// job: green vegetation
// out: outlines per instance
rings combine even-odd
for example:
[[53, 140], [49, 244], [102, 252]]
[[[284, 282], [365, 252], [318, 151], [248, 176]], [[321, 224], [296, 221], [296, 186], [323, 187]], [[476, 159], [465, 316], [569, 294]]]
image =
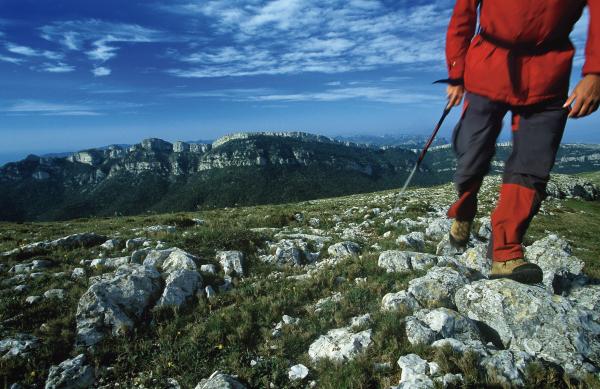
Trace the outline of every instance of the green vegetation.
[[[234, 249], [243, 251], [247, 257], [247, 277], [234, 279], [234, 288], [210, 301], [203, 296], [196, 297], [181, 310], [164, 309], [148, 312], [135, 330], [123, 337], [106, 339], [93, 350], [74, 350], [76, 302], [88, 287], [87, 279], [69, 280], [70, 270], [82, 260], [97, 258], [98, 249], [55, 250], [33, 258], [50, 258], [58, 264], [51, 272], [66, 272], [66, 277], [56, 277], [51, 274], [26, 282], [30, 288], [26, 294], [16, 294], [9, 288], [0, 292], [0, 328], [3, 338], [18, 333], [32, 334], [41, 339], [42, 346], [25, 359], [0, 360], [0, 383], [17, 381], [37, 387], [43, 386], [49, 366], [84, 351], [100, 373], [99, 382], [111, 385], [117, 382], [123, 387], [161, 388], [166, 386], [167, 378], [175, 378], [184, 387], [192, 387], [215, 370], [236, 374], [251, 387], [302, 388], [307, 382], [290, 382], [286, 373], [291, 365], [302, 363], [310, 368], [309, 379], [317, 380], [319, 388], [373, 388], [397, 385], [401, 372], [395, 361], [402, 355], [413, 352], [437, 362], [444, 371], [462, 373], [469, 387], [493, 386], [499, 384], [477, 368], [472, 355], [460, 355], [448, 350], [413, 346], [407, 341], [402, 320], [406, 312], [380, 312], [381, 299], [387, 293], [407, 288], [408, 281], [419, 274], [389, 274], [377, 266], [378, 251], [370, 246], [375, 243], [384, 248], [396, 248], [395, 237], [406, 230], [402, 227], [385, 227], [382, 219], [373, 219], [368, 238], [359, 242], [363, 247], [363, 254], [326, 268], [308, 279], [294, 280], [284, 276], [302, 273], [298, 268], [277, 268], [259, 261], [258, 253], [280, 228], [308, 231], [310, 218], [319, 218], [322, 230], [332, 230], [336, 224], [335, 216], [342, 217], [346, 224], [363, 222], [372, 212], [347, 212], [351, 207], [388, 210], [395, 206], [393, 191], [283, 204], [213, 209], [187, 212], [79, 219], [66, 222], [24, 223], [0, 223], [0, 252], [20, 245], [86, 231], [125, 239], [136, 236], [134, 229], [160, 224], [178, 226], [176, 234], [156, 233], [150, 237], [164, 242], [167, 247], [176, 246], [200, 257], [201, 263], [213, 263], [216, 250]], [[600, 234], [600, 202], [552, 201], [532, 225], [529, 241], [547, 235], [547, 229], [572, 241], [577, 256], [585, 261], [587, 274], [600, 279], [600, 251], [597, 238]], [[327, 330], [347, 325], [349, 318], [369, 312], [372, 316], [373, 343], [363, 355], [345, 365], [329, 362], [311, 363], [307, 354], [308, 346]], [[582, 388], [600, 385], [595, 378], [578, 383], [565, 377], [555, 367], [536, 364], [529, 367], [526, 385], [531, 388]], [[431, 202], [419, 198], [414, 201], [405, 200], [399, 205], [407, 207], [399, 217], [415, 219], [431, 209]], [[64, 301], [46, 299], [31, 305], [24, 302], [27, 295], [40, 295], [50, 288], [64, 288], [67, 293]], [[299, 325], [284, 327], [279, 337], [272, 337], [271, 331], [284, 314], [300, 318]], [[314, 313], [311, 307], [316, 301], [336, 292], [342, 293], [341, 301], [325, 305], [320, 313]], [[217, 275], [203, 278], [205, 284], [217, 285], [223, 279]], [[489, 211], [492, 200], [486, 197], [482, 202], [482, 214]], [[374, 362], [392, 364], [389, 370], [375, 370]], [[11, 266], [20, 261], [15, 258], [1, 258], [0, 263]], [[393, 231], [393, 237], [382, 238], [384, 231]], [[6, 272], [1, 272], [0, 283], [10, 277]], [[284, 272], [283, 277], [272, 277], [275, 270]], [[87, 276], [110, 271], [98, 268], [93, 274]], [[198, 225], [193, 219], [201, 219], [205, 222]], [[295, 215], [302, 212], [301, 222]]]

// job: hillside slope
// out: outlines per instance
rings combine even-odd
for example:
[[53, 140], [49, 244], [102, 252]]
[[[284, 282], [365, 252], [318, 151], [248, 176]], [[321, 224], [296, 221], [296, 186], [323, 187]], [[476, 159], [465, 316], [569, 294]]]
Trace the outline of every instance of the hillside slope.
[[[546, 276], [544, 285], [525, 287], [514, 283], [485, 280], [487, 265], [481, 254], [488, 233], [486, 217], [496, 201], [498, 178], [487, 179], [482, 190], [481, 211], [471, 249], [465, 255], [449, 253], [443, 239], [449, 225], [442, 212], [455, 196], [451, 185], [412, 190], [401, 200], [391, 191], [277, 205], [229, 208], [188, 213], [86, 219], [47, 223], [0, 223], [0, 357], [0, 377], [30, 387], [57, 387], [67, 379], [86, 387], [171, 388], [202, 388], [225, 381], [252, 388], [374, 388], [418, 382], [445, 384], [464, 382], [466, 386], [589, 387], [599, 386], [600, 348], [598, 341], [600, 258], [599, 233], [600, 203], [572, 196], [598, 197], [598, 189], [571, 177], [557, 176], [551, 187], [552, 198], [545, 202], [526, 242], [529, 260], [540, 260]], [[470, 303], [479, 292], [488, 297]]]

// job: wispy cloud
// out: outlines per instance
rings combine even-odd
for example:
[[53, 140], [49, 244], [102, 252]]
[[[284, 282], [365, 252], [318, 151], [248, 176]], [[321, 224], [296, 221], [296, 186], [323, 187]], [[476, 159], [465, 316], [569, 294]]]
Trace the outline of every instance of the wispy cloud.
[[8, 107], [0, 108], [0, 112], [15, 114], [21, 114], [55, 116], [95, 116], [100, 114], [89, 107], [85, 105], [79, 105], [59, 104], [33, 100], [20, 100], [9, 106]]
[[5, 55], [0, 54], [0, 61], [5, 62], [16, 64], [19, 64], [23, 62], [23, 60], [22, 59], [8, 56], [3, 56]]
[[106, 76], [111, 74], [110, 68], [98, 66], [108, 61], [116, 56], [122, 44], [133, 43], [146, 43], [172, 41], [178, 39], [164, 32], [135, 24], [117, 23], [94, 19], [80, 20], [57, 22], [40, 27], [41, 35], [46, 40], [60, 44], [68, 51], [82, 51], [94, 65], [92, 72], [95, 76]]
[[107, 76], [111, 74], [111, 69], [110, 69], [106, 67], [97, 67], [92, 70], [93, 75], [97, 77]]
[[48, 63], [44, 63], [39, 69], [42, 71], [52, 73], [67, 73], [71, 72], [75, 70], [74, 66], [70, 65], [60, 62], [61, 63], [54, 64]]
[[61, 59], [64, 57], [62, 53], [46, 50], [40, 51], [27, 46], [24, 46], [11, 43], [7, 43], [5, 46], [7, 51], [12, 52], [10, 53], [21, 55], [27, 57], [44, 57], [48, 59], [55, 60]]
[[444, 100], [440, 94], [431, 94], [418, 92], [397, 88], [388, 88], [381, 86], [359, 86], [355, 87], [346, 87], [328, 88], [322, 91], [312, 91], [284, 92], [266, 88], [230, 89], [172, 93], [167, 96], [183, 98], [203, 98], [218, 99], [224, 101], [245, 101], [268, 102], [305, 102], [309, 101], [324, 102], [332, 102], [348, 100], [353, 100], [388, 103], [393, 104], [424, 104]]
[[409, 65], [420, 63], [438, 63], [443, 66], [444, 32], [451, 10], [446, 1], [424, 4], [404, 4], [401, 8], [397, 4], [374, 0], [333, 0], [325, 2], [316, 0], [273, 0], [269, 1], [210, 0], [203, 2], [184, 2], [159, 6], [162, 10], [207, 20], [213, 35], [213, 42], [229, 42], [225, 45], [210, 45], [199, 51], [193, 48], [187, 51], [170, 53], [184, 65], [167, 70], [170, 74], [181, 77], [208, 78], [212, 77], [293, 74], [308, 72], [335, 73], [375, 69], [382, 66]]

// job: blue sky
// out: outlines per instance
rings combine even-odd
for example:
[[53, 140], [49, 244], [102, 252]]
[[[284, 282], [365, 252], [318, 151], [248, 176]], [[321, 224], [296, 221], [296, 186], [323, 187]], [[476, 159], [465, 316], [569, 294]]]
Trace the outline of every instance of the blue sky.
[[[159, 137], [170, 141], [210, 139], [236, 131], [297, 130], [331, 135], [405, 133], [429, 133], [445, 101], [444, 87], [430, 82], [445, 77], [444, 36], [454, 2], [449, 0], [221, 0], [121, 1], [1, 0], [0, 11], [0, 163], [34, 153], [76, 150], [116, 143], [135, 143], [146, 137]], [[570, 122], [564, 141], [600, 142], [599, 113], [590, 118]], [[586, 13], [571, 36], [578, 49], [573, 76], [573, 86], [579, 78], [588, 19]], [[455, 111], [440, 134], [447, 137], [456, 119]]]

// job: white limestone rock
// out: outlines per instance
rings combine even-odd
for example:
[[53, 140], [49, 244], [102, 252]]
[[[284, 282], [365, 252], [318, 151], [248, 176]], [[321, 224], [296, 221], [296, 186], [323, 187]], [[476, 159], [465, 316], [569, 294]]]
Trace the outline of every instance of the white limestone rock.
[[33, 336], [26, 334], [17, 334], [12, 337], [0, 340], [0, 353], [2, 359], [5, 360], [13, 358], [20, 358], [27, 357], [31, 351], [39, 347], [39, 339]]
[[194, 389], [246, 389], [247, 387], [240, 382], [233, 376], [223, 373], [219, 371], [215, 371], [209, 378], [202, 379], [197, 385]]
[[561, 292], [569, 286], [570, 280], [581, 274], [585, 263], [574, 256], [573, 257], [570, 245], [564, 240], [555, 235], [550, 235], [535, 242], [530, 246], [526, 247], [525, 254], [526, 259], [530, 262], [535, 263], [543, 269], [543, 282], [549, 292]]
[[409, 283], [408, 292], [418, 301], [421, 306], [428, 308], [444, 307], [451, 308], [455, 307], [454, 295], [456, 291], [468, 283], [468, 279], [457, 271], [449, 267], [436, 267], [430, 269], [425, 276], [413, 279]]
[[87, 346], [96, 345], [106, 334], [120, 335], [134, 327], [136, 321], [140, 318], [142, 314], [161, 292], [161, 276], [155, 269], [136, 264], [129, 264], [120, 267], [113, 273], [104, 274], [90, 279], [91, 285], [79, 300], [76, 316], [77, 336], [77, 344]]
[[288, 372], [288, 376], [290, 380], [294, 381], [297, 380], [301, 380], [307, 377], [309, 373], [309, 369], [305, 366], [301, 364], [297, 364], [297, 365], [292, 366]]
[[324, 335], [322, 335], [309, 346], [308, 354], [312, 361], [317, 361], [323, 359], [328, 359], [339, 362], [347, 361], [352, 359], [361, 352], [365, 350], [372, 342], [372, 330], [368, 329], [355, 334], [350, 327], [344, 327], [330, 330]]
[[239, 251], [219, 251], [216, 255], [216, 259], [220, 264], [223, 269], [225, 274], [229, 275], [236, 274], [243, 277], [244, 271], [244, 254]]
[[330, 246], [329, 245], [328, 252], [329, 255], [335, 257], [344, 257], [357, 256], [360, 252], [360, 246], [356, 243], [349, 241], [345, 241], [343, 242], [337, 243]]
[[414, 297], [406, 291], [402, 291], [395, 293], [388, 293], [383, 297], [381, 306], [382, 310], [397, 311], [401, 311], [411, 313], [416, 310], [421, 308], [420, 304], [417, 301]]
[[381, 253], [378, 260], [378, 266], [384, 268], [387, 272], [406, 273], [415, 270], [422, 270], [435, 265], [439, 262], [437, 256], [431, 254], [415, 252], [394, 250], [389, 250]]
[[523, 351], [537, 358], [562, 365], [567, 373], [576, 376], [581, 376], [586, 373], [600, 370], [600, 325], [594, 321], [591, 312], [578, 309], [566, 298], [550, 294], [542, 288], [505, 279], [503, 280], [487, 280], [477, 281], [458, 290], [455, 299], [459, 311], [474, 320], [480, 321], [494, 331], [499, 341], [512, 351]]
[[168, 306], [180, 307], [192, 296], [195, 294], [198, 288], [202, 286], [202, 279], [199, 273], [195, 270], [181, 269], [175, 269], [169, 273], [165, 281], [165, 286], [161, 296], [156, 305], [157, 307]]
[[84, 353], [77, 356], [77, 357], [63, 361], [57, 366], [50, 366], [48, 377], [45, 384], [45, 389], [84, 389], [89, 388], [95, 383], [94, 370], [91, 366], [85, 364], [86, 360]]
[[418, 251], [423, 251], [425, 247], [425, 236], [423, 232], [415, 231], [408, 234], [399, 236], [396, 242], [399, 244], [404, 244], [408, 248]]

